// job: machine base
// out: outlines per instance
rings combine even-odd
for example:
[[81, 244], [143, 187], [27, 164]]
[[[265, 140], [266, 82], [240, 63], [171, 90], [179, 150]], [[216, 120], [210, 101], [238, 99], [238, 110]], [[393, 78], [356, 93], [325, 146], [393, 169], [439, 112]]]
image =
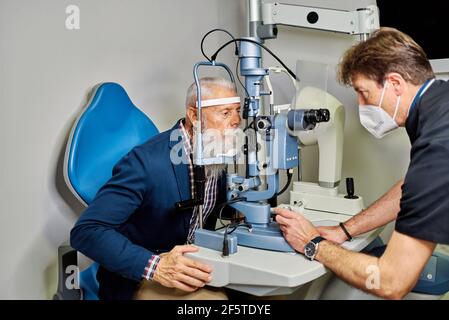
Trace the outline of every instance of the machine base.
[[271, 222], [268, 226], [264, 227], [260, 227], [256, 226], [250, 231], [246, 229], [236, 229], [233, 234], [236, 234], [238, 239], [238, 245], [259, 249], [263, 249], [267, 250], [285, 252], [295, 252], [295, 250], [287, 243], [282, 234], [277, 223]]
[[[277, 223], [272, 222], [266, 226], [255, 226], [251, 229], [243, 228], [237, 228], [235, 231], [228, 235], [228, 240], [229, 254], [233, 254], [237, 252], [237, 245], [259, 249], [283, 252], [296, 252], [285, 240], [281, 232]], [[222, 251], [224, 236], [223, 237], [224, 230], [216, 231], [210, 231], [202, 229], [198, 229], [195, 233], [195, 245], [219, 251]]]

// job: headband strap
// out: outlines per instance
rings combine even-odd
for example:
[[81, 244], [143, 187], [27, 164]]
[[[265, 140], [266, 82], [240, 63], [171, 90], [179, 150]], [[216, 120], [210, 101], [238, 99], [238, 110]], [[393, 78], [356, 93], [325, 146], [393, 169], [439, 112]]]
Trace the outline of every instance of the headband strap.
[[[203, 107], [215, 106], [222, 105], [230, 104], [241, 103], [241, 101], [240, 97], [237, 96], [235, 97], [222, 98], [214, 99], [202, 100], [201, 105]], [[198, 107], [198, 102], [196, 102], [196, 107]]]

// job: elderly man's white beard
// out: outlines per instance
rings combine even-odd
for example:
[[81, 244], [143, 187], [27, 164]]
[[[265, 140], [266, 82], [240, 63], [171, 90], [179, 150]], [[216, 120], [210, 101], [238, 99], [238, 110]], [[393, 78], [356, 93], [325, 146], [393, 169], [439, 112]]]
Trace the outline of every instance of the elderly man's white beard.
[[[237, 153], [238, 147], [238, 140], [237, 138], [241, 129], [226, 129], [224, 133], [223, 133], [216, 129], [203, 129], [203, 156], [206, 158], [212, 158], [219, 157], [225, 155], [229, 156], [233, 156]], [[205, 168], [206, 177], [218, 177], [222, 175], [225, 171], [227, 167], [227, 164], [213, 164], [211, 165], [206, 165]], [[193, 138], [195, 144], [196, 135], [194, 133]]]
[[221, 176], [225, 173], [227, 166], [226, 164], [215, 164], [211, 165], [206, 165], [205, 168], [205, 173], [207, 178], [212, 178], [212, 177], [216, 178]]

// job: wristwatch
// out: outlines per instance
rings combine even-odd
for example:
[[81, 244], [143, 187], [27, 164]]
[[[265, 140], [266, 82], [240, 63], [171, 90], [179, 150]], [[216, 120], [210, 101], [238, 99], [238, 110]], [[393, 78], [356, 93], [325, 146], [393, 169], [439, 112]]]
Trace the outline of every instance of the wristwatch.
[[319, 236], [317, 236], [304, 246], [304, 254], [309, 260], [313, 261], [318, 251], [318, 245], [321, 241], [325, 240], [323, 237]]

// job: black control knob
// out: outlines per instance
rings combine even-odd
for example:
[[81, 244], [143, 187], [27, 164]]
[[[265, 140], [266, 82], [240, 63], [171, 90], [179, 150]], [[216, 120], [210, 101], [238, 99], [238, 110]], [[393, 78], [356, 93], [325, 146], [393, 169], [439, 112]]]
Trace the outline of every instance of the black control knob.
[[354, 188], [354, 182], [353, 178], [346, 178], [346, 185], [347, 195], [344, 197], [347, 199], [358, 199], [358, 196], [354, 195], [355, 191]]
[[269, 131], [267, 130], [271, 129], [271, 124], [270, 119], [263, 117], [262, 117], [257, 120], [257, 128], [260, 130], [264, 130]]

